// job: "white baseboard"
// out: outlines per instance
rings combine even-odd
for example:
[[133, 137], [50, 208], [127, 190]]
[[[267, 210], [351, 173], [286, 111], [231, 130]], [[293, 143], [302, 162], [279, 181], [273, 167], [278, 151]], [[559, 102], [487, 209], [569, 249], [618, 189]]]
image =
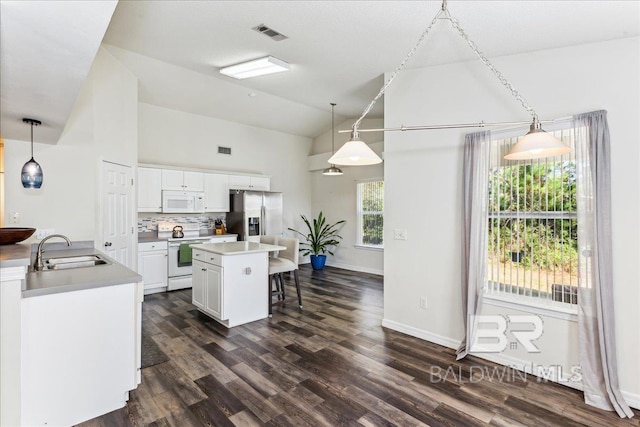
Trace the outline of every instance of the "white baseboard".
[[326, 265], [332, 267], [339, 268], [352, 271], [361, 272], [379, 275], [384, 275], [384, 271], [380, 269], [376, 269], [349, 264], [337, 262], [327, 262]]
[[[414, 337], [453, 349], [457, 349], [460, 343], [460, 341], [400, 323], [386, 319], [382, 319], [382, 326]], [[535, 371], [535, 369], [528, 370], [527, 367], [533, 367], [532, 362], [510, 356], [500, 353], [472, 353], [473, 356], [487, 360], [503, 366], [505, 366], [540, 377]], [[622, 394], [628, 406], [636, 409], [640, 409], [640, 395], [624, 391], [621, 391]], [[576, 389], [582, 390], [582, 384], [577, 382], [569, 381], [569, 375], [564, 371], [559, 381], [553, 381], [562, 385]]]
[[386, 319], [383, 319], [382, 326], [408, 335], [450, 348], [455, 349], [459, 348], [460, 341], [439, 335], [410, 326], [406, 325]]
[[628, 405], [629, 406], [635, 409], [636, 409], [640, 410], [640, 394], [634, 394], [629, 392], [623, 391], [622, 390], [622, 395]]

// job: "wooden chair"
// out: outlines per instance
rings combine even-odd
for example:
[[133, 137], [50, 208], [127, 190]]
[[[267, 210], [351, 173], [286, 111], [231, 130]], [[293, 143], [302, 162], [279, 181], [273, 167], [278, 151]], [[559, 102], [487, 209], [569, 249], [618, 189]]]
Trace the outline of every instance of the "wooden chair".
[[[283, 273], [288, 272], [293, 272], [297, 294], [298, 305], [302, 309], [302, 302], [298, 269], [299, 253], [299, 241], [297, 238], [285, 237], [278, 237], [275, 244], [286, 247], [286, 249], [278, 252], [277, 256], [269, 258], [269, 315], [272, 315], [272, 306], [281, 305], [287, 302], [283, 277]], [[272, 300], [274, 295], [277, 297], [275, 302]], [[266, 240], [263, 242], [261, 237], [261, 243], [269, 243]], [[275, 291], [272, 285], [275, 280]], [[263, 236], [267, 238], [273, 236]]]

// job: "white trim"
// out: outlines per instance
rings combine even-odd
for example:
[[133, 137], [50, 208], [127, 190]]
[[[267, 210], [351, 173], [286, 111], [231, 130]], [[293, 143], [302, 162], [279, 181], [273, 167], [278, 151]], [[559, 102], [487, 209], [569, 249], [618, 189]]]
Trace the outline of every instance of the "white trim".
[[8, 267], [2, 268], [2, 273], [0, 279], [1, 282], [5, 282], [17, 280], [21, 281], [25, 279], [27, 268], [27, 266], [17, 266], [13, 267]]
[[437, 344], [450, 348], [455, 349], [459, 348], [460, 340], [456, 340], [429, 332], [424, 330], [386, 319], [382, 319], [382, 326], [396, 331]]
[[366, 267], [337, 262], [330, 262], [332, 263], [327, 262], [326, 265], [332, 267], [339, 268], [352, 271], [361, 272], [379, 275], [383, 276], [385, 272], [381, 269], [378, 269]]
[[[460, 341], [407, 325], [386, 319], [382, 319], [382, 326], [423, 340], [454, 349], [458, 348]], [[487, 360], [500, 365], [510, 367], [535, 376], [541, 377], [534, 372], [527, 371], [526, 367], [537, 366], [532, 362], [506, 355], [502, 353], [471, 353], [472, 356]], [[621, 391], [623, 397], [629, 406], [636, 409], [640, 409], [640, 395], [624, 391]], [[582, 391], [582, 383], [572, 382], [568, 381], [569, 377], [564, 371], [560, 381], [549, 381]]]
[[640, 410], [640, 394], [634, 394], [629, 392], [623, 391], [622, 390], [622, 395], [626, 402], [628, 406], [632, 407], [632, 408]]
[[518, 298], [495, 294], [483, 294], [483, 303], [490, 305], [512, 309], [546, 316], [573, 322], [577, 322], [577, 307], [567, 308], [549, 304], [536, 303], [535, 298], [529, 298], [526, 300]]
[[382, 251], [384, 250], [384, 246], [363, 245], [359, 244], [353, 244], [354, 248], [359, 249], [371, 250], [378, 251]]

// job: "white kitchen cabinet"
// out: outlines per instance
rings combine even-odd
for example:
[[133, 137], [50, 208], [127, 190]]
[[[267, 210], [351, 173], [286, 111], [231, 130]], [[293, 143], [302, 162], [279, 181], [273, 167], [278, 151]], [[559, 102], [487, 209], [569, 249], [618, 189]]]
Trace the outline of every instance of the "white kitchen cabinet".
[[[199, 310], [227, 327], [231, 327], [266, 318], [268, 314], [268, 258], [266, 252], [256, 253], [244, 253], [240, 255], [222, 255], [198, 248], [193, 248], [193, 277], [192, 302]], [[210, 244], [203, 244], [203, 248]]]
[[137, 212], [161, 212], [162, 204], [161, 198], [162, 180], [162, 170], [154, 168], [138, 167], [137, 174]]
[[[194, 305], [210, 315], [218, 319], [225, 319], [223, 307], [223, 267], [212, 263], [216, 262], [221, 264], [221, 257], [217, 256], [215, 257], [209, 257], [212, 261], [206, 262], [197, 259], [193, 261], [193, 271], [192, 300]], [[213, 260], [217, 257], [217, 261]]]
[[135, 389], [140, 382], [140, 353], [142, 290], [138, 283], [130, 283], [68, 292], [55, 293], [22, 299], [22, 344], [21, 421], [18, 425], [31, 426], [71, 426], [125, 406], [130, 390]]
[[168, 278], [168, 249], [166, 240], [157, 242], [149, 242], [139, 243], [138, 248], [138, 273], [143, 276], [144, 288], [144, 294], [151, 294], [166, 291]]
[[200, 172], [186, 171], [167, 169], [162, 169], [162, 190], [189, 191], [204, 191], [204, 173]]
[[204, 173], [205, 212], [229, 212], [229, 176], [224, 174]]
[[270, 191], [270, 177], [251, 176], [245, 175], [229, 175], [229, 188], [232, 189], [244, 190], [261, 191]]
[[196, 260], [192, 260], [192, 301], [193, 305], [200, 309], [204, 310], [205, 304], [206, 273], [206, 267], [207, 265], [203, 262]]

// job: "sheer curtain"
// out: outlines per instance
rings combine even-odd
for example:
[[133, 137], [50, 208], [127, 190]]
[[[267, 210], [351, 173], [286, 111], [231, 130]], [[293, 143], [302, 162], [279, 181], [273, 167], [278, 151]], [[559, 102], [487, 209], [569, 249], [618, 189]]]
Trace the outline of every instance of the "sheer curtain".
[[613, 281], [611, 247], [611, 222], [610, 145], [606, 111], [595, 111], [574, 116], [572, 121], [576, 150], [576, 167], [577, 179], [579, 275], [578, 308], [579, 347], [585, 402], [605, 410], [615, 410], [620, 417], [632, 417], [633, 413], [627, 405], [621, 394], [618, 381], [613, 300]]
[[477, 248], [486, 248], [487, 240], [487, 209], [489, 162], [489, 152], [491, 136], [490, 130], [466, 135], [465, 139], [463, 173], [463, 221], [462, 244], [462, 279], [461, 283], [463, 320], [465, 328], [465, 335], [457, 351], [457, 360], [465, 357], [472, 345], [476, 328], [476, 316], [481, 308], [484, 289], [486, 282], [487, 251]]

